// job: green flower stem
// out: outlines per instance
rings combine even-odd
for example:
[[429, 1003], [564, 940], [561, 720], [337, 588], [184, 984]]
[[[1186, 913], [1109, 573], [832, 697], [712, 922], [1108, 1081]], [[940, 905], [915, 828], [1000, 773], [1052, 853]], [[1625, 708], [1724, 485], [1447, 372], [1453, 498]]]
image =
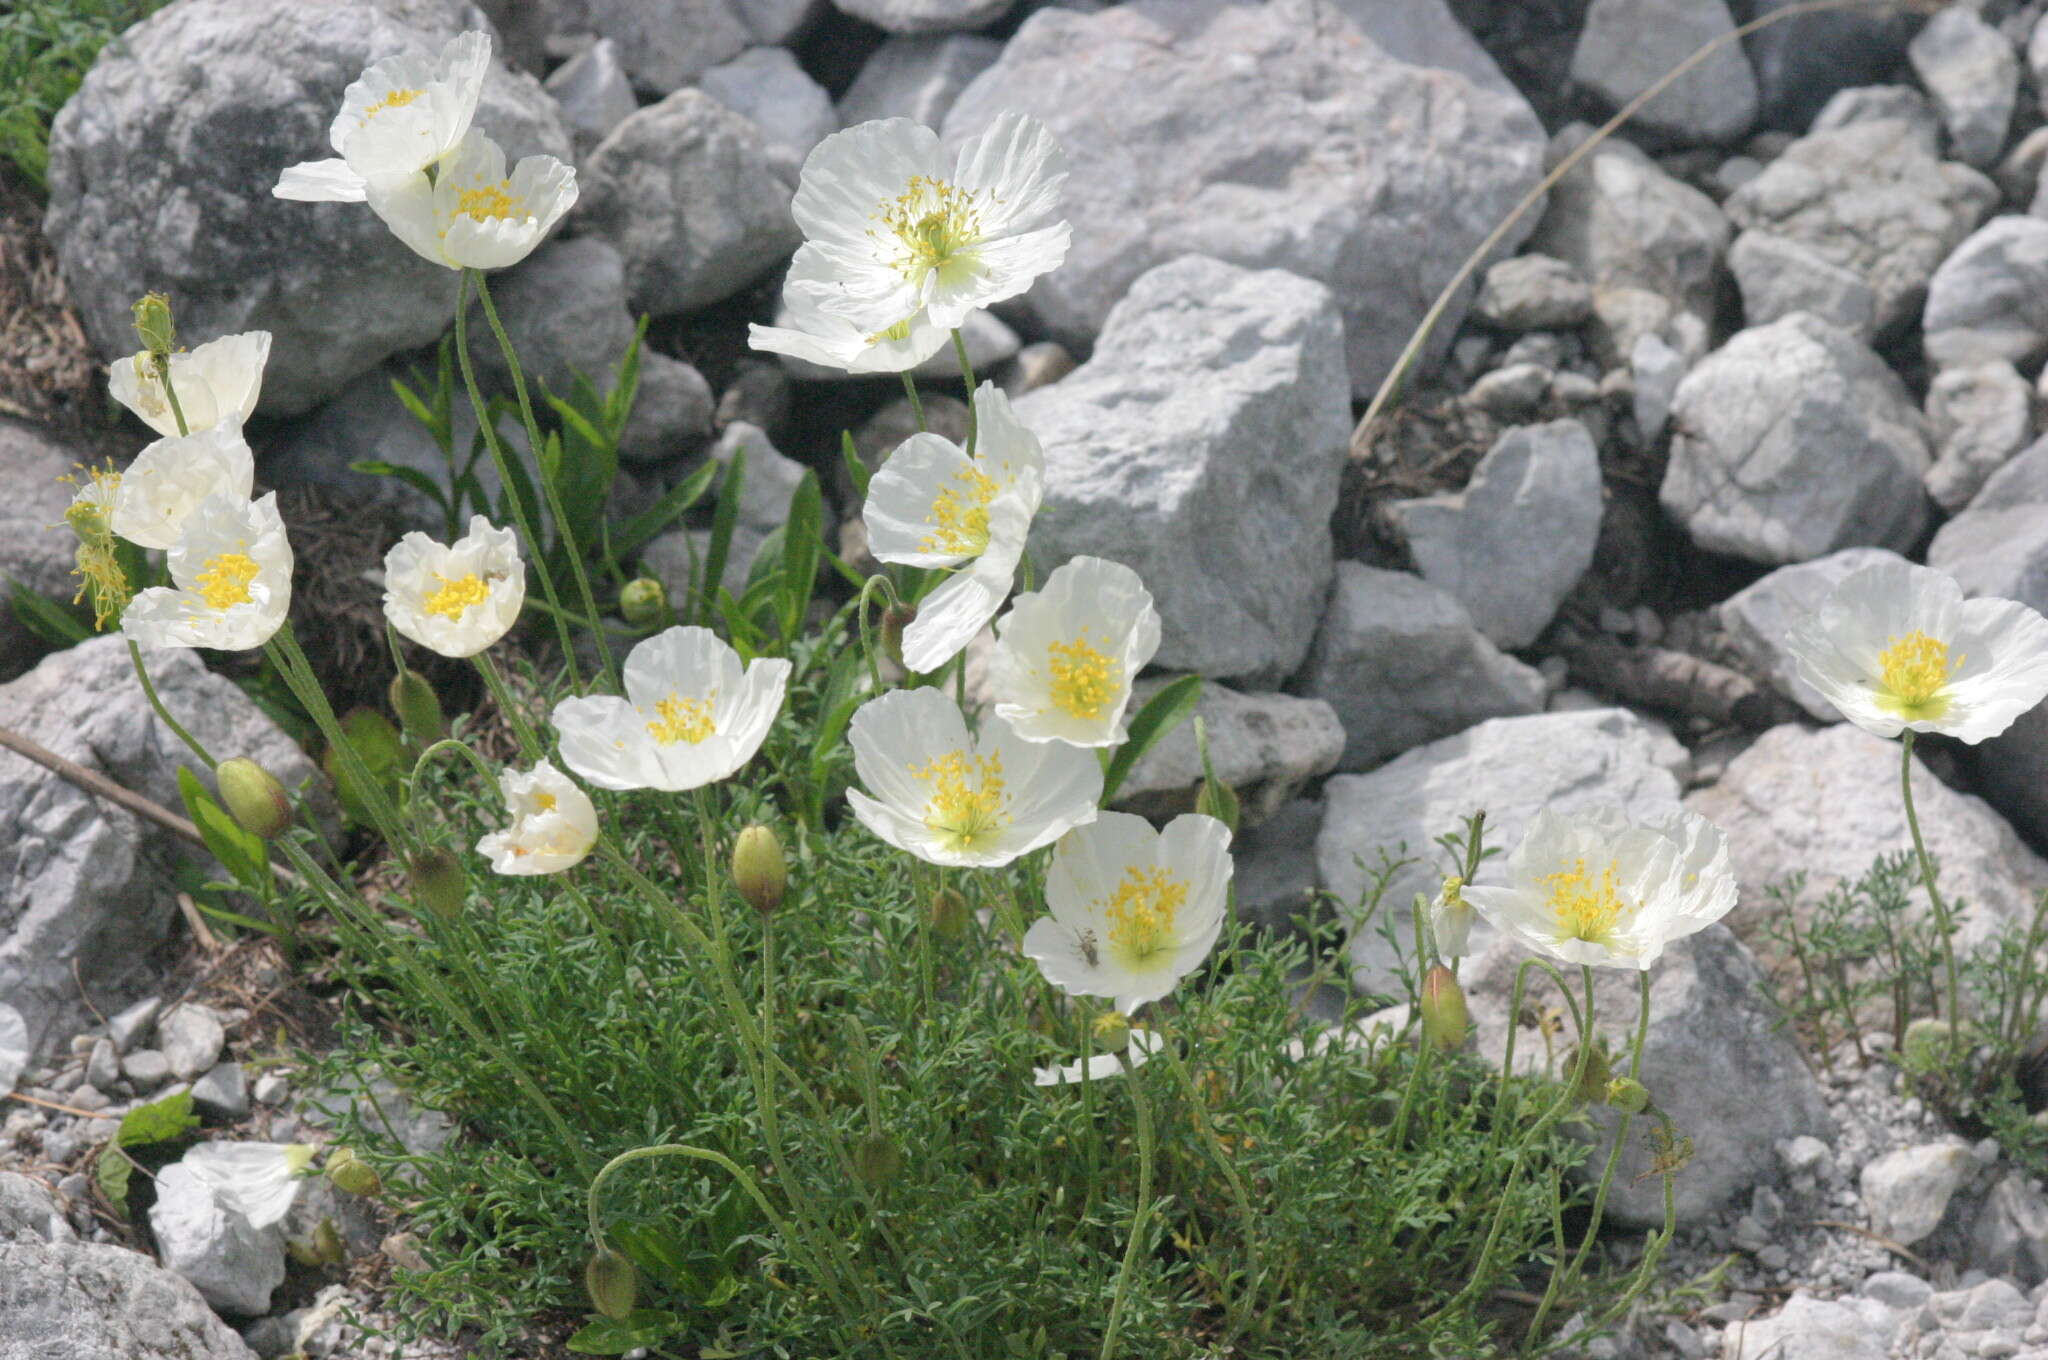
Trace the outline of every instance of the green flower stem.
[[509, 369], [534, 460], [539, 481], [570, 564], [571, 572], [587, 616], [593, 621], [592, 631], [604, 680], [609, 689], [617, 689], [620, 683], [574, 530], [564, 508], [554, 479], [548, 476], [540, 454], [543, 446], [518, 356], [496, 312], [483, 271], [472, 269], [478, 297]]
[[152, 362], [171, 408], [179, 436], [189, 435], [190, 431], [172, 381], [168, 352], [153, 355]]
[[974, 396], [977, 389], [977, 378], [969, 358], [962, 331], [956, 327], [951, 333], [953, 346], [965, 386], [965, 402], [968, 413], [968, 422], [965, 452], [971, 458], [975, 454], [977, 432], [974, 405]]
[[1946, 1012], [1950, 1028], [1950, 1057], [1960, 1062], [1963, 1042], [1962, 999], [1952, 936], [1953, 930], [1952, 918], [1937, 885], [1935, 868], [1926, 850], [1913, 796], [1911, 779], [1915, 733], [1908, 727], [1902, 735], [1901, 787], [1905, 814], [1942, 947], [1946, 989]]
[[900, 374], [906, 395], [916, 421], [919, 432], [926, 432], [928, 427], [923, 406], [914, 381], [909, 370], [905, 368]]
[[[1392, 1129], [1389, 1145], [1398, 1152], [1405, 1142], [1405, 1136], [1413, 1106], [1424, 1074], [1434, 1054], [1435, 1046], [1424, 1032], [1417, 1052]], [[1421, 969], [1425, 956], [1424, 931], [1423, 922], [1425, 903], [1421, 894], [1416, 894], [1411, 906], [1411, 919], [1415, 941], [1417, 967]], [[1414, 1021], [1420, 1022], [1422, 1008], [1421, 990], [1419, 986], [1411, 1009]]]
[[538, 761], [546, 752], [544, 747], [493, 658], [485, 651], [473, 655], [472, 661], [514, 733], [524, 756], [530, 762]]
[[406, 806], [416, 835], [423, 844], [429, 839], [429, 830], [417, 793], [418, 784], [432, 760], [445, 752], [453, 752], [465, 757], [482, 779], [486, 790], [497, 787], [497, 772], [468, 744], [457, 738], [442, 738], [421, 752], [404, 784]]
[[288, 618], [264, 648], [278, 671], [336, 753], [350, 778], [354, 781], [376, 826], [394, 852], [407, 856], [414, 847], [409, 830], [380, 783], [372, 777], [358, 750], [345, 736], [311, 666], [297, 642], [293, 626]]
[[[1532, 1346], [1541, 1334], [1542, 1325], [1560, 1292], [1578, 1278], [1591, 1251], [1603, 1219], [1605, 1206], [1624, 1151], [1634, 1114], [1622, 1112], [1606, 1164], [1597, 1188], [1590, 1217], [1579, 1248], [1568, 1267], [1560, 1260], [1531, 1323], [1528, 1335]], [[1629, 1076], [1632, 1081], [1639, 1078], [1650, 1013], [1650, 979], [1648, 969], [1639, 970], [1639, 1011], [1630, 1061]], [[1593, 982], [1592, 967], [1582, 964], [1590, 1005]]]
[[[472, 270], [463, 270], [455, 309], [456, 352], [468, 395], [526, 547], [527, 557], [531, 562], [554, 621], [567, 673], [576, 692], [583, 692], [575, 656], [573, 638], [566, 615], [562, 612], [552, 574], [546, 565], [543, 548], [529, 507], [511, 477], [508, 458], [475, 376], [469, 348], [467, 294]], [[539, 448], [532, 451], [538, 461]]]
[[1263, 1272], [1258, 1244], [1257, 1222], [1243, 1181], [1216, 1131], [1190, 1071], [1169, 1036], [1161, 1034], [1161, 1047], [1188, 1098], [1195, 1121], [1218, 1167], [1230, 1185], [1250, 1266], [1245, 1294], [1232, 1301], [1226, 1283], [1225, 1293], [1228, 1327], [1221, 1347], [1227, 1351], [1231, 1342], [1243, 1329], [1247, 1318], [1240, 1313], [1248, 1313], [1256, 1307]]
[[445, 985], [408, 950], [388, 947], [387, 928], [353, 892], [340, 886], [288, 836], [277, 841], [298, 872], [327, 900], [339, 919], [347, 918], [361, 936], [381, 947], [377, 950], [396, 973], [402, 974], [511, 1076], [555, 1129], [565, 1157], [587, 1170], [590, 1157], [585, 1139], [573, 1130], [552, 1100], [511, 1053], [498, 1045]]
[[1119, 1271], [1112, 1304], [1098, 1360], [1110, 1360], [1115, 1353], [1117, 1339], [1135, 1268], [1149, 1224], [1155, 1143], [1155, 1138], [1149, 1105], [1142, 1093], [1136, 1069], [1125, 1054], [1118, 1054], [1118, 1060], [1124, 1069], [1125, 1081], [1131, 1095], [1137, 1127], [1139, 1150], [1139, 1183], [1129, 1238]]
[[162, 701], [148, 674], [139, 646], [131, 636], [128, 640], [128, 649], [134, 669], [149, 703], [157, 716], [199, 759], [211, 771], [218, 764], [204, 746], [181, 724], [172, 716]]

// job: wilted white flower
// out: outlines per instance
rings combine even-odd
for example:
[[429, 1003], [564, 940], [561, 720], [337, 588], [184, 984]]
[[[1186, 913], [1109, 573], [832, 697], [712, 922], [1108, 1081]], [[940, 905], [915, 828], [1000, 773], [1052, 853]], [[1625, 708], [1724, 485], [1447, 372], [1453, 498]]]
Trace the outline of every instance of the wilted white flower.
[[758, 659], [743, 668], [738, 654], [705, 627], [672, 627], [637, 644], [627, 658], [623, 679], [627, 697], [595, 696], [565, 700], [552, 711], [563, 761], [575, 773], [604, 789], [685, 791], [726, 778], [754, 756], [780, 709], [792, 664], [786, 659]]
[[1802, 677], [1858, 727], [1888, 739], [1905, 730], [1944, 733], [1971, 744], [1996, 736], [2048, 694], [2048, 620], [2022, 603], [1997, 597], [1965, 600], [1959, 584], [1942, 572], [1900, 561], [1875, 563], [1841, 580], [1808, 625], [1793, 630], [1788, 640]]
[[1463, 957], [1469, 954], [1469, 933], [1474, 908], [1464, 898], [1464, 880], [1457, 876], [1448, 876], [1445, 880], [1439, 895], [1429, 906], [1426, 915], [1436, 953], [1443, 958]]
[[490, 38], [482, 31], [469, 31], [448, 42], [436, 58], [405, 54], [374, 63], [344, 92], [343, 106], [330, 127], [329, 141], [339, 158], [288, 166], [273, 191], [276, 197], [302, 201], [363, 201], [370, 187], [396, 185], [434, 165], [461, 143], [472, 122], [490, 60]]
[[1033, 922], [1021, 945], [1051, 983], [1073, 995], [1111, 997], [1124, 1015], [1165, 995], [1209, 954], [1221, 929], [1233, 867], [1229, 829], [1218, 819], [1199, 814], [1182, 814], [1157, 833], [1143, 817], [1104, 811], [1095, 821], [1068, 834], [1056, 845], [1046, 878], [1046, 896], [1051, 915]]
[[596, 812], [588, 795], [544, 758], [530, 771], [502, 770], [498, 779], [512, 819], [511, 827], [483, 835], [476, 847], [498, 873], [519, 876], [546, 875], [566, 870], [581, 861], [595, 844], [598, 834]]
[[172, 353], [168, 358], [172, 388], [179, 404], [175, 413], [148, 350], [113, 362], [107, 369], [110, 393], [160, 435], [178, 436], [177, 413], [183, 413], [188, 433], [196, 434], [219, 425], [242, 426], [256, 408], [272, 339], [271, 332], [258, 330], [221, 337], [187, 351]]
[[245, 650], [264, 644], [283, 623], [289, 608], [293, 557], [273, 492], [255, 501], [219, 493], [201, 502], [188, 517], [166, 559], [175, 587], [155, 587], [136, 594], [121, 618], [122, 631], [143, 645]]
[[224, 1206], [246, 1218], [252, 1227], [259, 1229], [281, 1222], [288, 1214], [296, 1198], [315, 1151], [311, 1145], [216, 1141], [198, 1144], [187, 1151], [178, 1163], [209, 1188]]
[[971, 737], [958, 706], [938, 689], [895, 690], [861, 706], [849, 726], [856, 771], [869, 792], [851, 788], [846, 795], [858, 819], [879, 838], [930, 863], [949, 866], [997, 866], [1048, 843], [1075, 826], [1095, 819], [1103, 772], [1091, 753], [1066, 745], [1023, 742], [1001, 718], [989, 718], [978, 737]]
[[1126, 565], [1091, 556], [1078, 556], [1052, 572], [1040, 591], [1016, 597], [1008, 614], [996, 623], [998, 641], [990, 662], [989, 679], [998, 715], [1011, 722], [1020, 736], [1033, 741], [1057, 740], [1080, 746], [1112, 746], [1125, 740], [1124, 715], [1132, 694], [1132, 681], [1155, 654], [1161, 640], [1161, 621], [1139, 575]]
[[1653, 824], [1634, 824], [1612, 808], [1564, 816], [1547, 809], [1539, 812], [1509, 860], [1507, 886], [1466, 885], [1462, 895], [1496, 928], [1510, 933], [1535, 950], [1570, 963], [1649, 969], [1670, 942], [1690, 935], [1721, 919], [1736, 904], [1737, 890], [1724, 835], [1707, 820], [1687, 810]]
[[[1084, 1079], [1091, 1082], [1122, 1075], [1126, 1064], [1115, 1053], [1105, 1053], [1061, 1065], [1034, 1068], [1034, 1084], [1039, 1087], [1081, 1083]], [[1159, 1051], [1164, 1041], [1156, 1032], [1135, 1026], [1130, 1029], [1126, 1055], [1129, 1067], [1133, 1069], [1144, 1064], [1155, 1053]]]
[[1041, 123], [1019, 114], [1005, 113], [948, 161], [933, 131], [905, 118], [871, 121], [826, 138], [809, 154], [791, 210], [835, 289], [825, 305], [871, 333], [924, 310], [939, 330], [957, 329], [970, 311], [1018, 295], [1040, 274], [1055, 268], [1065, 256], [1071, 231], [1065, 221], [1053, 221], [1066, 171], [1060, 146]]
[[121, 476], [111, 498], [110, 526], [116, 534], [145, 548], [168, 549], [176, 544], [186, 520], [202, 501], [216, 495], [247, 501], [253, 491], [254, 459], [238, 425], [222, 423], [186, 436], [170, 436], [151, 442]]
[[515, 264], [532, 251], [578, 198], [574, 169], [550, 156], [539, 155], [523, 158], [508, 176], [504, 151], [482, 132], [472, 130], [441, 164], [431, 181], [423, 171], [393, 186], [372, 184], [366, 201], [397, 237], [422, 257], [450, 269], [493, 269]]
[[493, 527], [482, 515], [474, 515], [464, 537], [447, 546], [416, 530], [406, 534], [385, 555], [384, 615], [402, 635], [442, 655], [458, 658], [471, 656], [493, 645], [516, 623], [524, 600], [525, 577], [516, 537], [510, 529]]
[[912, 436], [892, 453], [870, 482], [864, 514], [871, 553], [880, 561], [923, 567], [963, 567], [923, 599], [903, 636], [903, 661], [912, 671], [931, 673], [959, 652], [994, 616], [1011, 589], [1032, 520], [1043, 496], [1044, 468], [1040, 442], [1016, 418], [1007, 397], [987, 381], [973, 395], [977, 447], [973, 457], [945, 438], [927, 432]]
[[749, 325], [749, 342], [752, 348], [785, 355], [858, 374], [904, 372], [928, 360], [948, 343], [948, 333], [932, 324], [921, 310], [891, 325], [879, 328], [866, 327], [826, 309], [823, 302], [834, 292], [828, 280], [828, 268], [811, 245], [798, 248], [783, 289], [786, 314], [776, 326]]

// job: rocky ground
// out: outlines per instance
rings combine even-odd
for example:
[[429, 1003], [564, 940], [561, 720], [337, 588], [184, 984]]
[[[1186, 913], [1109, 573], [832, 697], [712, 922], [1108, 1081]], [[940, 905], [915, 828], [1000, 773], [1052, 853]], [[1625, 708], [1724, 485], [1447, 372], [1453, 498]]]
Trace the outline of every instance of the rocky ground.
[[[346, 465], [368, 457], [439, 473], [439, 451], [391, 392], [447, 331], [455, 285], [349, 205], [282, 204], [267, 193], [281, 166], [319, 154], [340, 89], [369, 60], [494, 21], [500, 53], [478, 120], [511, 151], [573, 158], [584, 196], [558, 237], [493, 284], [509, 329], [550, 387], [614, 367], [642, 313], [652, 318], [616, 509], [630, 513], [703, 462], [749, 450], [735, 574], [779, 521], [806, 465], [833, 487], [841, 551], [862, 560], [859, 514], [838, 468], [839, 429], [873, 461], [913, 429], [897, 388], [748, 354], [743, 324], [773, 319], [797, 167], [820, 137], [868, 117], [913, 116], [957, 144], [1006, 108], [1043, 119], [1067, 147], [1072, 253], [1026, 297], [969, 326], [969, 350], [1045, 442], [1050, 483], [1031, 549], [1041, 571], [1084, 551], [1126, 560], [1150, 582], [1165, 624], [1159, 668], [1201, 672], [1216, 770], [1244, 792], [1240, 906], [1281, 929], [1315, 889], [1355, 901], [1379, 850], [1418, 849], [1480, 805], [1504, 844], [1543, 806], [1693, 807], [1729, 831], [1745, 896], [1731, 922], [1660, 965], [1645, 1080], [1696, 1145], [1660, 1302], [1590, 1354], [1725, 1360], [2048, 1355], [2048, 1195], [1990, 1141], [1966, 1142], [1896, 1087], [1895, 1068], [1803, 1054], [1765, 997], [1790, 975], [1759, 934], [1767, 884], [1795, 870], [1822, 888], [1906, 844], [1892, 747], [1843, 724], [1791, 671], [1783, 631], [1856, 566], [1896, 553], [2048, 610], [2048, 455], [2040, 365], [2048, 353], [2048, 3], [2010, 0], [1806, 15], [1721, 49], [1565, 174], [1442, 320], [1399, 407], [1366, 431], [1353, 426], [1436, 293], [1501, 217], [1605, 117], [1698, 47], [1783, 0], [677, 0], [176, 1], [108, 52], [54, 127], [47, 216], [0, 198], [0, 575], [68, 594], [60, 472], [141, 433], [107, 429], [79, 375], [128, 347], [129, 302], [150, 287], [171, 292], [188, 339], [261, 326], [276, 336], [253, 440], [265, 483], [395, 530], [424, 505]], [[337, 1204], [351, 1265], [285, 1270], [290, 1223], [256, 1234], [200, 1197], [151, 1218], [159, 1267], [94, 1202], [84, 1169], [125, 1108], [184, 1087], [224, 1138], [319, 1141], [322, 1123], [274, 1041], [289, 989], [258, 951], [195, 945], [173, 886], [191, 852], [168, 833], [0, 754], [0, 1147], [0, 1355], [381, 1354], [334, 1319], [368, 1303], [397, 1226]], [[1973, 942], [2028, 914], [2048, 878], [2048, 715], [1974, 749], [1923, 746], [1922, 819]], [[51, 655], [0, 612], [0, 724], [174, 808], [177, 749], [134, 690], [116, 640]], [[158, 680], [211, 746], [259, 758], [289, 780], [311, 766], [239, 689], [183, 653]], [[1125, 791], [1145, 811], [1185, 805], [1200, 774], [1186, 730], [1149, 756]], [[1512, 965], [1497, 948], [1467, 966], [1483, 1051], [1501, 1049]], [[1636, 1148], [1613, 1207], [1619, 1253], [1660, 1214]], [[705, 530], [686, 525], [649, 546], [645, 568], [680, 581]], [[926, 375], [935, 427], [962, 420], [945, 356]], [[1360, 983], [1386, 980], [1385, 944], [1363, 927], [1348, 947]], [[1422, 865], [1395, 874], [1388, 901], [1435, 887]]]

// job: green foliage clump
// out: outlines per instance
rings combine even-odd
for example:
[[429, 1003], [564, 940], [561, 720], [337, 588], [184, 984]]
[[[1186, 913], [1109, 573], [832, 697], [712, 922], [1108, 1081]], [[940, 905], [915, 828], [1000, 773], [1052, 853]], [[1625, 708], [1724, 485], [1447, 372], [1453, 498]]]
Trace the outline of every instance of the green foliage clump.
[[15, 164], [36, 187], [47, 183], [48, 139], [51, 121], [77, 88], [101, 49], [125, 29], [162, 7], [166, 0], [13, 0], [0, 15], [0, 155]]

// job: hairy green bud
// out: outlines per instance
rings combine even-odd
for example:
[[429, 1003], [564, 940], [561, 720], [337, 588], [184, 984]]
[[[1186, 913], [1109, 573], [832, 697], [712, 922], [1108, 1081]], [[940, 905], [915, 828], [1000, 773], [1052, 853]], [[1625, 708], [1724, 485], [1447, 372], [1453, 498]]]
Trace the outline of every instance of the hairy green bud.
[[1448, 967], [1438, 964], [1432, 966], [1425, 975], [1420, 995], [1420, 1014], [1424, 1040], [1440, 1051], [1449, 1052], [1462, 1048], [1470, 1032], [1469, 1013], [1465, 996], [1457, 978]]
[[604, 1316], [615, 1320], [624, 1318], [632, 1312], [637, 1296], [637, 1272], [628, 1258], [608, 1245], [601, 1243], [586, 1264], [584, 1275], [586, 1290], [595, 1310]]
[[274, 839], [291, 825], [293, 814], [291, 802], [281, 783], [262, 766], [245, 757], [234, 757], [220, 763], [215, 770], [216, 782], [223, 803], [242, 829], [264, 840]]
[[626, 622], [637, 627], [649, 626], [659, 622], [664, 616], [667, 602], [666, 590], [660, 580], [650, 577], [642, 576], [628, 582], [620, 589], [618, 597], [618, 611]]
[[434, 689], [424, 676], [408, 667], [402, 667], [393, 677], [387, 691], [388, 703], [399, 719], [405, 735], [418, 746], [424, 747], [442, 739], [447, 731], [442, 707]]
[[454, 920], [462, 913], [466, 900], [466, 873], [458, 856], [445, 848], [433, 847], [422, 851], [410, 861], [409, 874], [416, 903], [445, 920]]
[[376, 1171], [354, 1153], [353, 1148], [341, 1147], [329, 1154], [325, 1167], [325, 1176], [333, 1185], [349, 1194], [361, 1197], [374, 1197], [380, 1194], [382, 1189], [381, 1179]]
[[932, 930], [943, 940], [956, 941], [964, 937], [968, 929], [971, 913], [964, 897], [955, 889], [947, 887], [936, 891], [929, 902], [929, 919]]
[[903, 1162], [902, 1154], [893, 1140], [884, 1133], [872, 1132], [863, 1138], [853, 1153], [855, 1171], [865, 1185], [874, 1190], [883, 1189], [900, 1175]]
[[741, 896], [758, 912], [765, 916], [776, 910], [784, 898], [787, 882], [787, 867], [781, 844], [771, 827], [755, 823], [745, 828], [735, 841], [731, 867], [733, 880]]
[[167, 358], [175, 348], [175, 325], [169, 299], [164, 293], [150, 292], [133, 304], [134, 328], [144, 349], [155, 359]]
[[1647, 1088], [1637, 1080], [1627, 1077], [1619, 1077], [1610, 1081], [1606, 1090], [1605, 1099], [1607, 1104], [1624, 1113], [1632, 1115], [1641, 1113], [1651, 1105], [1651, 1097]]

